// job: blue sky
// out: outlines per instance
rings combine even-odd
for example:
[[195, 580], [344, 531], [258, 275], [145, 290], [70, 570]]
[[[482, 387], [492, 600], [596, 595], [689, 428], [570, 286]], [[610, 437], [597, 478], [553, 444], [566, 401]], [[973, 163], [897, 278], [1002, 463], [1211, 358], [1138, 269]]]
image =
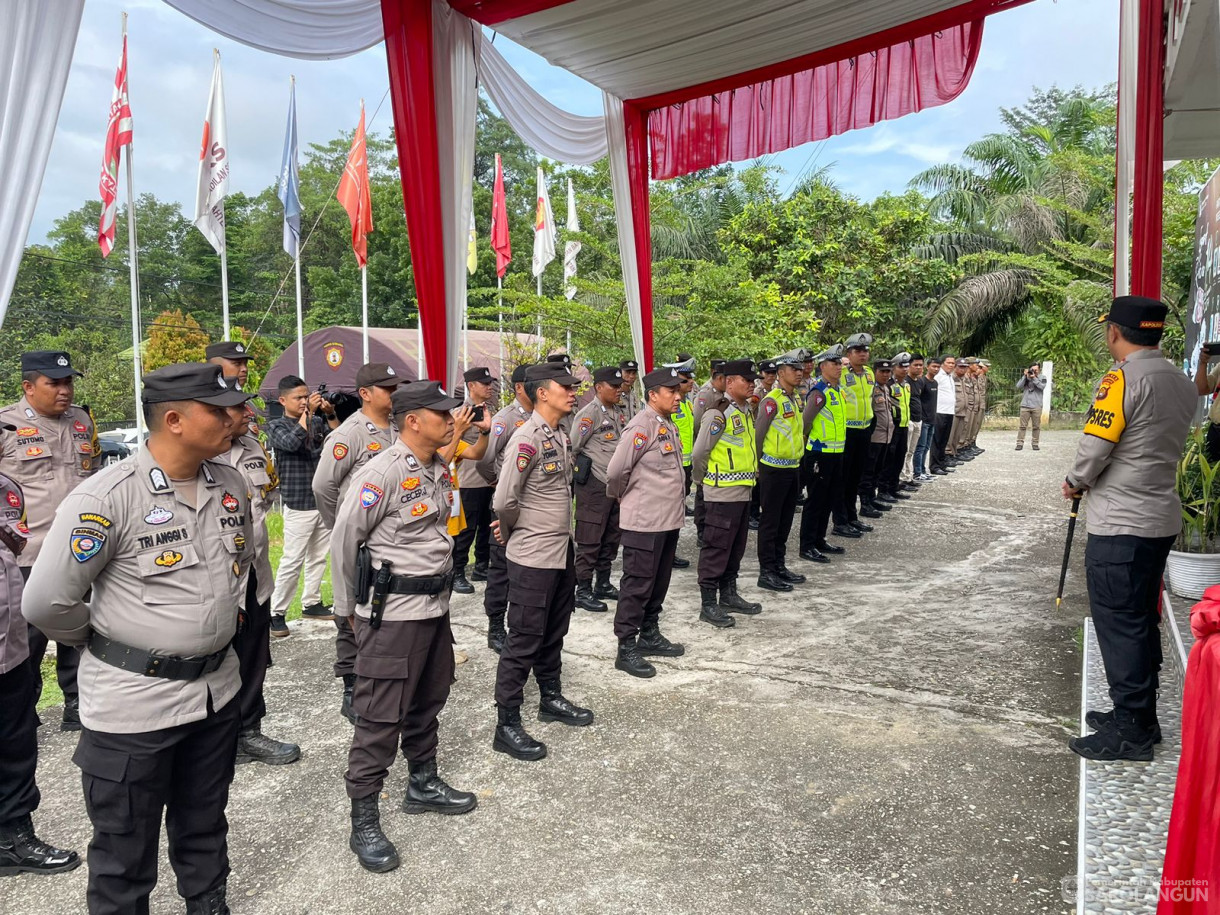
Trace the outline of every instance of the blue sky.
[[[379, 46], [341, 61], [305, 62], [260, 52], [212, 33], [158, 0], [91, 0], [87, 3], [53, 149], [28, 240], [42, 242], [55, 219], [96, 195], [105, 122], [118, 55], [121, 11], [129, 11], [129, 84], [135, 123], [135, 190], [182, 203], [188, 217], [192, 210], [199, 138], [210, 78], [212, 46], [222, 50], [233, 188], [255, 194], [276, 180], [280, 162], [290, 74], [296, 75], [300, 145], [323, 142], [355, 126], [362, 96], [371, 116], [389, 87], [383, 48]], [[1000, 126], [997, 109], [1022, 104], [1034, 86], [1099, 87], [1117, 79], [1117, 0], [1038, 0], [988, 20], [981, 57], [969, 88], [952, 104], [780, 154], [772, 160], [786, 172], [779, 184], [785, 189], [807, 165], [834, 164], [832, 177], [843, 190], [864, 198], [904, 189], [911, 176], [930, 165], [958, 158], [964, 145]], [[552, 102], [580, 114], [601, 114], [601, 95], [594, 87], [501, 38], [496, 43], [520, 73]], [[388, 98], [369, 130], [386, 130], [391, 120]]]

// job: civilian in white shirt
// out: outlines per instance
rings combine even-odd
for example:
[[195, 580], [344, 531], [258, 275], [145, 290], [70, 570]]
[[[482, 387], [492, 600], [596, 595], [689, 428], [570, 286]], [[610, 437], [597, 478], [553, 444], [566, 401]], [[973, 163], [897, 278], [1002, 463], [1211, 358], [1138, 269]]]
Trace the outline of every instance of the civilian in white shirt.
[[948, 465], [946, 450], [953, 424], [956, 407], [956, 388], [953, 377], [956, 361], [954, 356], [946, 355], [941, 358], [941, 370], [936, 374], [937, 388], [936, 410], [930, 473], [941, 477], [953, 471]]

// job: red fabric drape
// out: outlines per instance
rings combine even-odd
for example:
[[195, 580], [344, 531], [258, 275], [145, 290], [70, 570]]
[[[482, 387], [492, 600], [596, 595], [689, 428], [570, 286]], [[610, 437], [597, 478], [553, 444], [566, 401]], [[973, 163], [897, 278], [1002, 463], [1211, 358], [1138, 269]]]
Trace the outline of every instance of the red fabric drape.
[[1191, 629], [1198, 640], [1190, 650], [1182, 709], [1182, 747], [1167, 843], [1157, 915], [1194, 915], [1220, 912], [1220, 729], [1215, 712], [1220, 702], [1220, 585], [1207, 589], [1203, 600], [1192, 609]]
[[670, 178], [729, 161], [739, 161], [777, 152], [949, 102], [962, 93], [971, 78], [981, 45], [984, 21], [978, 20], [868, 53], [721, 93], [650, 111], [648, 121], [654, 179]]
[[1161, 299], [1163, 211], [1163, 167], [1164, 155], [1163, 128], [1165, 48], [1163, 22], [1164, 0], [1140, 0], [1140, 12], [1136, 98], [1136, 127], [1132, 221], [1131, 294]]
[[446, 293], [437, 128], [433, 79], [433, 25], [431, 0], [381, 0], [396, 137], [413, 272], [422, 325], [427, 377], [444, 382], [447, 362]]
[[640, 320], [643, 343], [643, 373], [653, 369], [653, 344], [651, 228], [650, 224], [649, 171], [647, 143], [648, 113], [629, 102], [624, 102], [624, 121], [628, 171], [630, 185], [641, 310]]

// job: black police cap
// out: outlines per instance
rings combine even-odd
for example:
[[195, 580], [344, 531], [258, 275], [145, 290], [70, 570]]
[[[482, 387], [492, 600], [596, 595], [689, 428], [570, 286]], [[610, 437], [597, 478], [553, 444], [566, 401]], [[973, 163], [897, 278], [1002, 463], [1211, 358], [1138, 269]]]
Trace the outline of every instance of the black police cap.
[[493, 383], [494, 379], [489, 369], [484, 366], [480, 366], [469, 369], [463, 373], [463, 379], [465, 383]]
[[515, 367], [511, 376], [511, 384], [525, 383], [527, 370], [531, 367], [532, 363], [524, 363]]
[[405, 380], [392, 366], [386, 363], [369, 363], [360, 367], [356, 375], [356, 382], [357, 388], [374, 387], [378, 386], [389, 387], [396, 387]]
[[619, 365], [620, 370], [627, 371], [633, 371], [638, 372], [639, 368], [638, 362], [634, 360], [622, 360]]
[[892, 371], [892, 364], [890, 360], [881, 359], [883, 360], [875, 360], [873, 363], [873, 367], [874, 371]]
[[211, 405], [224, 407], [241, 405], [252, 398], [255, 394], [243, 391], [236, 380], [225, 380], [220, 365], [201, 363], [180, 363], [163, 367], [143, 376], [141, 399], [146, 404], [183, 401], [197, 401]]
[[1158, 300], [1141, 296], [1122, 296], [1114, 299], [1108, 312], [1099, 317], [1099, 323], [1107, 322], [1131, 329], [1163, 331], [1169, 307]]
[[648, 373], [643, 377], [643, 386], [646, 391], [658, 387], [678, 387], [682, 382], [677, 369], [669, 368], [660, 368]]
[[593, 379], [594, 383], [607, 383], [613, 385], [621, 385], [623, 380], [622, 370], [615, 366], [607, 366], [595, 370], [593, 374]]
[[564, 386], [573, 386], [579, 383], [564, 364], [559, 362], [547, 362], [531, 366], [526, 371], [524, 380], [528, 383], [552, 381]]
[[83, 377], [83, 373], [72, 368], [69, 353], [61, 351], [32, 351], [23, 354], [21, 358], [21, 370], [23, 374], [29, 372], [37, 372], [53, 380], [57, 380], [73, 376]]
[[750, 360], [730, 360], [724, 362], [721, 370], [725, 376], [740, 376], [750, 381], [757, 380], [759, 376], [754, 370], [754, 363]]
[[418, 381], [400, 385], [391, 396], [392, 412], [394, 416], [421, 409], [428, 409], [438, 411], [449, 411], [462, 405], [462, 400], [449, 396], [439, 381]]
[[221, 341], [207, 345], [205, 352], [205, 359], [222, 358], [232, 361], [250, 360], [251, 356], [244, 344], [238, 341]]
[[547, 355], [545, 362], [552, 363], [561, 364], [570, 369], [572, 363], [570, 354], [564, 353], [556, 353]]

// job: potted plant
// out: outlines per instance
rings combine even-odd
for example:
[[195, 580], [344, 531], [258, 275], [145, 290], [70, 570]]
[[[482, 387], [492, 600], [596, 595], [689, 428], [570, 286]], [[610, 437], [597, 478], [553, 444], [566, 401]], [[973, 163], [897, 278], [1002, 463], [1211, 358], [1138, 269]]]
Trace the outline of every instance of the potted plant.
[[1169, 585], [1173, 593], [1189, 599], [1201, 599], [1205, 589], [1220, 582], [1220, 494], [1217, 478], [1220, 464], [1209, 462], [1205, 455], [1203, 428], [1195, 428], [1187, 438], [1182, 457], [1177, 466], [1176, 489], [1182, 504], [1183, 526], [1167, 562]]

